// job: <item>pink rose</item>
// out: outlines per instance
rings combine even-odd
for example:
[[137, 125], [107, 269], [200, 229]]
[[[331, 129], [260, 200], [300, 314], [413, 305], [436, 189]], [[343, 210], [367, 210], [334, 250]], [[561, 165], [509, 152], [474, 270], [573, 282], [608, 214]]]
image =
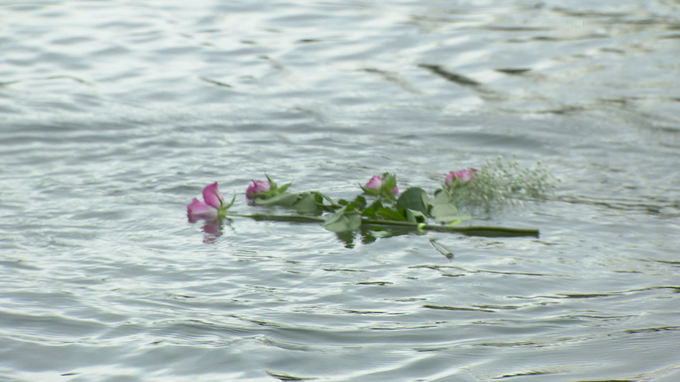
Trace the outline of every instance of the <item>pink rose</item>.
[[365, 187], [375, 189], [380, 189], [382, 185], [383, 181], [379, 176], [373, 176], [370, 181], [366, 183]]
[[[368, 188], [379, 190], [381, 189], [383, 182], [382, 178], [378, 176], [373, 176], [370, 181], [366, 183], [365, 187]], [[397, 186], [396, 185], [392, 191], [392, 193], [396, 195], [399, 191]]]
[[479, 171], [473, 168], [468, 168], [467, 170], [463, 170], [455, 172], [450, 172], [446, 177], [445, 184], [448, 185], [452, 182], [455, 177], [461, 183], [468, 183], [474, 178], [474, 174]]
[[257, 198], [259, 194], [270, 191], [271, 187], [270, 182], [268, 181], [253, 180], [252, 183], [248, 187], [246, 191], [246, 197], [249, 199], [253, 199]]
[[194, 198], [191, 204], [187, 206], [187, 212], [190, 222], [194, 222], [200, 219], [213, 219], [217, 217], [220, 209], [224, 203], [223, 195], [218, 191], [218, 183], [216, 182], [205, 187], [203, 191], [203, 198], [205, 202], [201, 202], [196, 198]]

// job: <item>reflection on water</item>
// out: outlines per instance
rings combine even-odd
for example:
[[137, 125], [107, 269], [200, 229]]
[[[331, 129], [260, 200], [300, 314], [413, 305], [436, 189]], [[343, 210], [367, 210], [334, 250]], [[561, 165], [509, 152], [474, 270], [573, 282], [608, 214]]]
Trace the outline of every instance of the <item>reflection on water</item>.
[[215, 221], [209, 220], [203, 222], [202, 225], [203, 231], [205, 232], [204, 243], [208, 244], [213, 243], [223, 234], [223, 225], [222, 221]]
[[[677, 174], [680, 123], [677, 48], [680, 5], [670, 1], [624, 2], [603, 1], [413, 2], [396, 0], [385, 2], [135, 2], [62, 1], [1, 4], [0, 107], [0, 377], [9, 380], [391, 380], [473, 381], [680, 380], [677, 246], [680, 186]], [[473, 224], [541, 228], [541, 238], [492, 238], [371, 230], [336, 236], [319, 225], [240, 220], [188, 224], [185, 205], [207, 184], [218, 181], [225, 195], [239, 193], [234, 208], [247, 214], [258, 211], [240, 196], [250, 180], [264, 173], [293, 183], [293, 190], [319, 189], [338, 199], [357, 194], [359, 182], [385, 171], [398, 174], [402, 189], [418, 185], [431, 192], [449, 170], [479, 166], [500, 155], [526, 165], [541, 161], [561, 182], [550, 200], [498, 211]]]

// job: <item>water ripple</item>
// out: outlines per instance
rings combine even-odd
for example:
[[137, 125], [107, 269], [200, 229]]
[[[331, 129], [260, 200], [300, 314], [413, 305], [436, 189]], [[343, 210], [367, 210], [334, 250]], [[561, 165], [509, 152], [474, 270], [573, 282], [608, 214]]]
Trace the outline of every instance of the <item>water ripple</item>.
[[[113, 2], [61, 1], [3, 4], [2, 64], [0, 83], [0, 276], [0, 380], [191, 380], [443, 380], [669, 380], [677, 375], [678, 312], [672, 308], [679, 295], [677, 248], [680, 183], [676, 175], [679, 125], [677, 44], [680, 9], [670, 2], [514, 1], [500, 5], [495, 2], [391, 2], [191, 2]], [[525, 203], [483, 216], [484, 224], [539, 227], [542, 237], [497, 239], [438, 234], [358, 235], [335, 236], [320, 226], [239, 220], [221, 225], [187, 223], [186, 205], [207, 184], [218, 181], [224, 195], [238, 194], [233, 209], [245, 213], [257, 211], [242, 197], [246, 184], [265, 175], [293, 184], [292, 190], [319, 189], [336, 198], [354, 197], [360, 183], [383, 171], [398, 172], [400, 188], [418, 185], [434, 191], [449, 170], [477, 166], [500, 155], [531, 167], [538, 159], [559, 181], [557, 192], [543, 203]], [[431, 247], [432, 238], [456, 255], [449, 259]]]

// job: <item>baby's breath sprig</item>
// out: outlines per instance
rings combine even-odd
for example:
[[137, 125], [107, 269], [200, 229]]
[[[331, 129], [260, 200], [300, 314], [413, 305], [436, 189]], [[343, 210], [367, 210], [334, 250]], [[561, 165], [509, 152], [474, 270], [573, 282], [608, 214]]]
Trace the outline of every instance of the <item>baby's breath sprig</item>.
[[491, 210], [531, 200], [536, 201], [544, 199], [547, 193], [551, 192], [554, 188], [555, 179], [542, 168], [538, 162], [535, 168], [522, 168], [516, 161], [506, 162], [499, 157], [495, 160], [487, 161], [483, 167], [467, 182], [451, 182], [443, 188], [459, 208], [466, 210], [482, 210], [487, 212]]

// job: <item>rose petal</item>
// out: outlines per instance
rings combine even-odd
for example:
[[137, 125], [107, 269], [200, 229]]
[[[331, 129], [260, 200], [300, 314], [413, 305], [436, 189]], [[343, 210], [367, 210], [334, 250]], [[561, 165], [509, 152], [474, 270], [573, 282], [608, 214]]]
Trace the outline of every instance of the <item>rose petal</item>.
[[268, 181], [252, 180], [252, 184], [249, 185], [246, 191], [246, 195], [248, 199], [254, 199], [259, 193], [267, 192], [271, 190], [271, 186]]
[[218, 210], [210, 205], [200, 201], [196, 198], [194, 198], [191, 204], [187, 206], [187, 211], [188, 217], [190, 222], [195, 222], [200, 219], [207, 219], [216, 218], [218, 215]]
[[370, 181], [366, 183], [365, 187], [368, 188], [376, 189], [380, 189], [382, 185], [383, 181], [379, 176], [373, 176]]
[[445, 184], [448, 185], [453, 181], [454, 177], [454, 173], [452, 172], [451, 172], [446, 175]]
[[472, 168], [468, 168], [468, 169], [455, 172], [450, 172], [446, 177], [445, 184], [448, 185], [452, 182], [454, 178], [458, 179], [460, 183], [467, 183], [471, 181], [475, 173], [479, 170]]
[[219, 192], [218, 187], [218, 183], [216, 182], [212, 184], [205, 187], [203, 191], [203, 196], [205, 203], [217, 209], [221, 207], [224, 201], [223, 195]]
[[464, 183], [468, 181], [470, 176], [469, 177], [469, 172], [466, 170], [460, 170], [462, 171], [455, 172], [454, 175], [458, 180]]

